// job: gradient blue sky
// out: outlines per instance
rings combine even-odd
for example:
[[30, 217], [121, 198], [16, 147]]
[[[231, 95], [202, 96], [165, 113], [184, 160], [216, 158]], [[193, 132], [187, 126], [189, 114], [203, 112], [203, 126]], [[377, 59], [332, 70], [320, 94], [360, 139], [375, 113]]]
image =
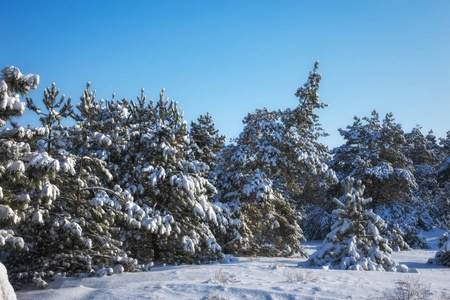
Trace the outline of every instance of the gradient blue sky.
[[[136, 99], [143, 87], [149, 99], [157, 99], [161, 88], [166, 88], [166, 96], [177, 101], [185, 112], [185, 120], [190, 121], [207, 112], [211, 113], [218, 129], [229, 138], [241, 133], [243, 116], [257, 108], [282, 109], [296, 106], [298, 101], [294, 94], [297, 88], [304, 83], [315, 61], [319, 60], [323, 78], [320, 90], [321, 100], [329, 104], [328, 108], [319, 112], [321, 122], [330, 136], [322, 141], [332, 147], [343, 143], [336, 129], [353, 123], [353, 116], [368, 116], [374, 108], [383, 116], [388, 112], [393, 112], [397, 122], [402, 123], [408, 132], [419, 122], [425, 132], [432, 128], [438, 137], [443, 137], [450, 128], [450, 1], [422, 0], [352, 1], [133, 1], [2, 1], [0, 13], [1, 27], [0, 66], [13, 65], [20, 68], [23, 73], [35, 73], [41, 75], [41, 86], [29, 95], [39, 103], [44, 88], [55, 82], [64, 94], [77, 101], [90, 80], [98, 98], [110, 98], [113, 92], [120, 98]], [[29, 112], [19, 123], [37, 125], [37, 118]]]

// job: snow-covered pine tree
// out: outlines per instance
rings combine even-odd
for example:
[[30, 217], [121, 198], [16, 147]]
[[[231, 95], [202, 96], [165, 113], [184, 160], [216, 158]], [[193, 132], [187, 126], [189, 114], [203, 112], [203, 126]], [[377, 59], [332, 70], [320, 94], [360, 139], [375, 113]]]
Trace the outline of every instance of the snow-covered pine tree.
[[241, 168], [248, 162], [241, 160], [244, 156], [238, 147], [228, 146], [220, 158], [228, 162], [228, 169], [219, 168], [217, 174], [219, 187], [221, 191], [219, 198], [221, 202], [225, 203], [230, 217], [229, 225], [226, 232], [217, 232], [225, 253], [256, 255], [267, 255], [282, 256], [291, 255], [296, 252], [306, 255], [299, 242], [305, 241], [299, 224], [300, 218], [293, 204], [285, 200], [281, 194], [275, 191], [272, 181], [260, 170], [250, 170]]
[[441, 161], [441, 147], [436, 143], [436, 139], [431, 130], [426, 136], [421, 133], [421, 128], [418, 124], [410, 133], [405, 134], [407, 141], [403, 151], [408, 158], [412, 161], [414, 168], [414, 176], [418, 186], [418, 188], [415, 192], [415, 197], [425, 204], [433, 202], [434, 194], [437, 188], [436, 171]]
[[446, 138], [442, 138], [440, 139], [441, 149], [441, 158], [440, 167], [437, 172], [437, 178], [438, 182], [442, 185], [450, 182], [450, 131], [448, 131], [447, 134]]
[[[59, 190], [56, 184], [60, 183], [58, 173], [62, 174], [60, 161], [51, 157], [44, 149], [51, 151], [51, 144], [56, 142], [57, 138], [52, 137], [53, 122], [60, 121], [61, 116], [54, 111], [41, 118], [42, 127], [25, 130], [12, 122], [14, 129], [9, 133], [18, 132], [23, 133], [13, 137], [9, 134], [10, 140], [18, 139], [28, 146], [28, 154], [20, 159], [24, 164], [24, 172], [19, 184], [20, 194], [17, 198], [21, 204], [21, 223], [15, 229], [24, 240], [25, 252], [18, 252], [8, 248], [3, 254], [4, 262], [9, 269], [14, 281], [26, 277], [33, 278], [38, 286], [45, 287], [46, 283], [41, 280], [39, 275], [34, 274], [34, 270], [41, 270], [43, 275], [46, 271], [38, 265], [48, 252], [35, 244], [46, 243], [46, 231], [41, 229], [44, 222], [54, 204], [53, 202], [59, 195]], [[44, 99], [50, 101], [45, 103], [47, 107], [54, 104], [53, 108], [57, 107], [55, 100], [58, 93], [54, 86], [50, 94], [50, 89], [46, 89]], [[40, 114], [40, 110], [33, 104], [31, 99], [27, 98], [28, 106]], [[71, 109], [70, 101], [64, 106], [61, 113]], [[59, 104], [63, 102], [63, 96]]]
[[387, 233], [390, 244], [394, 251], [398, 252], [399, 251], [407, 251], [411, 250], [411, 249], [407, 243], [405, 242], [403, 238], [404, 234], [398, 224], [394, 224], [392, 231], [388, 231]]
[[319, 138], [328, 136], [321, 126], [316, 110], [326, 108], [327, 104], [320, 102], [319, 96], [318, 92], [322, 75], [317, 72], [319, 63], [320, 62], [316, 61], [306, 83], [298, 89], [295, 95], [299, 98], [299, 105], [293, 110], [288, 109], [283, 112], [281, 118], [282, 122], [285, 126], [284, 134], [287, 138], [286, 147], [291, 148], [290, 160], [296, 163], [295, 168], [282, 177], [284, 177], [288, 187], [292, 185], [293, 196], [298, 199], [302, 206], [309, 203], [322, 205], [325, 200], [324, 192], [331, 185], [338, 183], [338, 179], [334, 171], [328, 167], [328, 162], [332, 159], [328, 147], [319, 141]]
[[438, 186], [435, 193], [435, 204], [437, 212], [436, 217], [436, 222], [439, 227], [445, 230], [450, 230], [450, 131], [448, 131], [446, 138], [440, 138], [441, 150], [441, 155], [440, 153], [441, 160], [440, 165], [436, 172], [436, 178]]
[[140, 216], [135, 214], [135, 211], [129, 209], [130, 204], [137, 210], [141, 209], [134, 204], [132, 196], [113, 181], [113, 177], [108, 167], [108, 160], [110, 152], [119, 145], [113, 145], [109, 135], [114, 131], [104, 123], [111, 122], [111, 119], [106, 119], [102, 109], [103, 99], [97, 102], [95, 98], [96, 91], [91, 92], [89, 82], [80, 99], [81, 101], [77, 106], [78, 113], [72, 114], [78, 123], [69, 128], [69, 136], [66, 144], [63, 144], [69, 152], [69, 158], [72, 162], [72, 169], [69, 175], [64, 177], [65, 181], [61, 189], [61, 201], [62, 213], [68, 212], [69, 216], [61, 219], [64, 224], [72, 224], [71, 227], [79, 230], [71, 230], [81, 238], [74, 240], [75, 246], [79, 251], [68, 255], [78, 259], [79, 270], [69, 269], [73, 273], [102, 274], [116, 264], [121, 264], [123, 269], [133, 271], [146, 268], [144, 265], [139, 265], [137, 260], [128, 256], [122, 246], [123, 242], [119, 239], [121, 229], [140, 228]]
[[443, 236], [440, 238], [437, 246], [443, 248], [443, 249], [436, 252], [435, 257], [434, 259], [429, 259], [428, 263], [435, 263], [448, 267], [450, 267], [450, 231], [446, 231], [448, 232], [444, 232]]
[[26, 191], [23, 186], [27, 180], [25, 172], [26, 168], [23, 159], [29, 155], [30, 151], [30, 145], [22, 140], [26, 137], [32, 137], [33, 133], [29, 130], [23, 128], [13, 124], [13, 129], [3, 127], [11, 118], [22, 115], [25, 109], [25, 103], [20, 101], [20, 95], [26, 95], [31, 89], [35, 89], [39, 83], [39, 76], [31, 74], [22, 74], [19, 69], [12, 66], [1, 69], [2, 77], [0, 77], [0, 248], [9, 245], [12, 249], [24, 247], [24, 240], [20, 237], [15, 237], [12, 228], [18, 224], [24, 217], [24, 213], [27, 209], [29, 200], [26, 195]]
[[63, 94], [58, 101], [57, 98], [60, 91], [56, 88], [56, 84], [54, 82], [51, 88], [47, 87], [44, 91], [44, 95], [42, 102], [45, 107], [45, 111], [34, 104], [32, 98], [26, 97], [27, 104], [27, 108], [33, 111], [40, 116], [40, 121], [44, 129], [45, 127], [45, 136], [40, 137], [40, 152], [46, 151], [49, 156], [58, 156], [59, 154], [57, 150], [64, 149], [65, 141], [67, 138], [67, 128], [64, 128], [61, 122], [64, 119], [74, 114], [71, 98], [66, 100]]
[[[43, 127], [37, 130], [25, 129], [11, 121], [12, 128], [3, 128], [0, 133], [0, 203], [1, 216], [0, 245], [5, 247], [2, 252], [2, 259], [9, 271], [10, 275], [14, 275], [17, 266], [11, 263], [10, 259], [29, 254], [29, 247], [25, 234], [19, 228], [28, 221], [39, 222], [42, 217], [43, 207], [53, 199], [53, 186], [49, 184], [47, 178], [53, 177], [59, 167], [59, 163], [35, 152], [31, 152], [31, 145], [39, 135], [45, 135], [46, 131]], [[19, 116], [25, 111], [25, 103], [20, 102], [19, 94], [27, 94], [30, 89], [35, 89], [39, 82], [39, 76], [30, 74], [22, 75], [19, 68], [12, 67], [5, 67], [2, 71], [3, 78], [0, 79], [1, 94], [0, 109], [0, 122], [2, 127], [11, 116]], [[13, 237], [14, 233], [18, 233], [19, 237]]]
[[375, 199], [374, 204], [382, 202], [406, 202], [411, 199], [412, 193], [417, 187], [413, 172], [413, 163], [403, 154], [402, 150], [407, 142], [401, 124], [394, 123], [394, 119], [392, 113], [388, 113], [381, 124], [379, 118], [377, 111], [373, 111], [370, 117], [364, 117], [365, 124], [356, 116], [353, 125], [347, 126], [347, 130], [339, 129], [340, 134], [347, 142], [343, 145], [332, 150], [334, 157], [330, 164], [331, 168], [336, 171], [341, 180], [348, 176], [365, 182], [367, 195]]
[[343, 270], [361, 270], [396, 271], [398, 264], [391, 258], [392, 250], [388, 244], [388, 240], [380, 236], [380, 234], [386, 226], [383, 220], [371, 210], [367, 210], [364, 208], [372, 199], [363, 197], [365, 187], [359, 179], [355, 185], [355, 179], [348, 177], [340, 183], [345, 188], [345, 194], [339, 199], [333, 198], [338, 207], [333, 213], [338, 217], [338, 221], [332, 226], [332, 230], [327, 236], [318, 250], [310, 256], [309, 261], [310, 265], [321, 266], [328, 265], [333, 268], [337, 268]]
[[[126, 230], [121, 233], [125, 249], [140, 259], [149, 259], [171, 263], [203, 261], [216, 258], [221, 249], [210, 229], [215, 226], [221, 227], [226, 220], [222, 217], [221, 208], [210, 203], [210, 199], [216, 193], [215, 189], [202, 174], [207, 168], [206, 164], [190, 159], [190, 140], [182, 112], [176, 102], [165, 99], [163, 90], [157, 103], [147, 103], [143, 92], [137, 102], [130, 102], [130, 116], [125, 124], [129, 131], [127, 143], [122, 152], [122, 162], [117, 163], [117, 172], [122, 180], [121, 184], [134, 197], [134, 203], [140, 205], [142, 209], [136, 210], [135, 214], [140, 215], [141, 230]], [[129, 210], [134, 211], [136, 207], [130, 204]]]
[[418, 189], [414, 192], [415, 204], [418, 210], [422, 212], [420, 218], [419, 223], [423, 229], [428, 230], [433, 226], [439, 224], [442, 228], [446, 226], [441, 222], [448, 218], [448, 199], [450, 199], [450, 184], [445, 184], [449, 180], [440, 181], [439, 171], [446, 157], [445, 148], [437, 143], [436, 138], [431, 130], [427, 135], [423, 135], [421, 131], [421, 127], [417, 125], [411, 132], [405, 135], [408, 142], [404, 150], [406, 156], [411, 159], [414, 165], [414, 176], [418, 185]]
[[110, 154], [109, 161], [111, 171], [114, 172], [114, 177], [118, 184], [122, 185], [135, 199], [137, 204], [142, 204], [141, 196], [144, 192], [144, 187], [140, 179], [141, 165], [145, 163], [146, 159], [145, 154], [147, 149], [144, 141], [144, 137], [152, 133], [155, 116], [155, 109], [152, 101], [148, 102], [142, 88], [140, 97], [137, 97], [137, 101], [129, 101], [126, 99], [122, 99], [115, 104], [106, 102], [106, 106], [102, 114], [110, 115], [117, 124], [112, 131], [112, 136], [114, 139], [115, 150]]
[[437, 142], [432, 130], [426, 135], [423, 134], [421, 130], [423, 128], [419, 125], [415, 126], [410, 133], [406, 133], [405, 135], [407, 142], [404, 151], [407, 157], [411, 159], [414, 165], [421, 165], [434, 167], [436, 165], [439, 153], [440, 148]]
[[[190, 136], [192, 139], [192, 150], [194, 157], [194, 159], [206, 163], [209, 169], [206, 177], [211, 177], [208, 175], [213, 173], [218, 161], [217, 155], [221, 152], [225, 145], [225, 136], [219, 134], [219, 130], [215, 128], [215, 125], [210, 114], [208, 113], [205, 115], [201, 115], [196, 122], [192, 121], [190, 125]], [[215, 178], [209, 178], [212, 180]]]
[[[302, 201], [319, 202], [320, 195], [326, 185], [336, 179], [334, 172], [328, 168], [326, 162], [328, 158], [327, 148], [318, 142], [318, 138], [324, 135], [319, 123], [315, 110], [327, 106], [319, 101], [318, 89], [321, 76], [317, 71], [318, 62], [315, 63], [314, 70], [310, 73], [307, 83], [297, 91], [296, 96], [300, 98], [298, 106], [294, 109], [271, 111], [267, 109], [257, 109], [254, 113], [248, 114], [244, 121], [245, 126], [243, 131], [235, 141], [236, 145], [231, 145], [223, 153], [217, 172], [217, 185], [220, 192], [219, 199], [230, 207], [235, 218], [240, 219], [240, 230], [230, 230], [232, 234], [225, 244], [228, 251], [240, 251], [244, 250], [248, 253], [279, 255], [287, 255], [297, 252], [303, 253], [299, 243], [304, 240], [302, 232], [298, 225], [300, 218], [295, 205]], [[279, 239], [285, 240], [285, 245], [278, 243]], [[245, 244], [245, 249], [238, 250]]]
[[[412, 248], [420, 248], [425, 249], [429, 248], [425, 237], [420, 233], [424, 228], [431, 229], [428, 225], [433, 223], [427, 210], [421, 209], [421, 205], [415, 203], [411, 204], [394, 202], [392, 203], [381, 203], [374, 206], [374, 212], [380, 216], [386, 222], [387, 226], [386, 230], [392, 232], [396, 224], [398, 225], [403, 235], [404, 241]], [[387, 237], [391, 237], [388, 234]]]
[[20, 102], [20, 95], [25, 95], [32, 89], [36, 89], [39, 84], [39, 76], [32, 74], [22, 74], [19, 69], [13, 66], [9, 66], [2, 69], [2, 77], [0, 77], [0, 127], [3, 127], [10, 118], [16, 116], [21, 116], [25, 110], [25, 103]]
[[111, 144], [105, 149], [101, 149], [96, 153], [98, 157], [107, 162], [108, 166], [107, 167], [113, 176], [113, 180], [109, 184], [120, 184], [122, 180], [120, 172], [116, 172], [120, 169], [119, 165], [123, 162], [122, 156], [125, 154], [125, 150], [129, 139], [130, 127], [128, 123], [129, 118], [131, 118], [130, 105], [129, 101], [127, 99], [117, 100], [115, 98], [115, 94], [112, 95], [112, 100], [104, 100], [103, 104], [100, 108], [96, 117], [98, 126], [101, 130], [101, 132], [111, 140]]
[[438, 189], [438, 193], [436, 199], [436, 203], [437, 217], [435, 220], [435, 225], [439, 228], [440, 228], [444, 230], [450, 230], [450, 184], [447, 184], [444, 188], [440, 188]]
[[[122, 223], [138, 226], [139, 223], [125, 207], [128, 198], [117, 186], [113, 191], [101, 185], [102, 181], [98, 175], [100, 168], [104, 167], [104, 162], [98, 160], [91, 150], [98, 140], [87, 122], [92, 119], [85, 115], [85, 119], [79, 116], [80, 122], [67, 131], [61, 124], [61, 119], [72, 114], [70, 103], [62, 99], [55, 103], [57, 91], [54, 85], [51, 90], [47, 89], [44, 93], [45, 112], [37, 108], [30, 98], [27, 105], [40, 115], [43, 127], [29, 131], [43, 133], [38, 135], [39, 139], [30, 140], [29, 145], [34, 151], [24, 158], [27, 180], [22, 181], [22, 187], [28, 209], [23, 213], [22, 222], [15, 230], [24, 238], [26, 252], [5, 251], [2, 256], [15, 282], [31, 280], [39, 287], [46, 287], [43, 278], [51, 276], [57, 271], [72, 275], [90, 275], [111, 273], [113, 265], [120, 264], [128, 270], [139, 269], [137, 261], [130, 258], [121, 250], [121, 242], [117, 239], [119, 232], [117, 225], [117, 220], [128, 220]], [[80, 105], [88, 106], [87, 102], [93, 100], [88, 88]], [[103, 168], [101, 175], [108, 174], [107, 170]], [[89, 113], [95, 114], [94, 106]], [[58, 113], [55, 108], [62, 106]]]
[[[378, 214], [387, 217], [386, 221], [390, 231], [396, 222], [405, 234], [404, 239], [412, 247], [427, 247], [426, 241], [421, 235], [418, 227], [420, 226], [424, 229], [430, 229], [431, 219], [427, 211], [421, 208], [422, 203], [415, 201], [416, 193], [418, 186], [414, 174], [415, 169], [412, 161], [406, 154], [405, 149], [411, 146], [411, 139], [408, 140], [400, 124], [395, 123], [392, 113], [388, 113], [384, 120], [380, 122], [378, 113], [374, 110], [370, 116], [362, 119], [355, 117], [354, 123], [345, 130], [339, 129], [340, 133], [347, 141], [344, 145], [333, 149], [334, 157], [329, 166], [338, 173], [339, 178], [343, 179], [347, 176], [353, 177], [357, 180], [362, 180], [366, 186], [366, 194], [374, 199], [371, 205]], [[399, 209], [404, 213], [398, 213]]]

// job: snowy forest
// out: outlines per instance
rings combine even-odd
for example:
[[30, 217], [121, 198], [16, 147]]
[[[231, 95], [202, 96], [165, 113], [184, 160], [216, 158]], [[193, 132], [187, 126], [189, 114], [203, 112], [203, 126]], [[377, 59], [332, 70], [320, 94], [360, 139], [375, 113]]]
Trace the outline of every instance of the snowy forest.
[[[11, 283], [16, 290], [31, 282], [43, 289], [54, 275], [86, 277], [116, 273], [148, 271], [156, 265], [204, 264], [237, 256], [255, 256], [288, 257], [294, 254], [308, 256], [301, 245], [307, 240], [323, 240], [322, 245], [308, 259], [310, 266], [325, 266], [342, 270], [399, 271], [406, 268], [390, 257], [393, 252], [429, 247], [421, 232], [437, 227], [446, 231], [438, 243], [441, 248], [430, 261], [450, 268], [450, 130], [445, 138], [437, 138], [432, 131], [424, 133], [419, 125], [407, 133], [391, 112], [381, 117], [375, 110], [368, 116], [353, 118], [345, 128], [338, 129], [346, 143], [331, 150], [322, 141], [327, 134], [320, 125], [320, 111], [328, 106], [319, 100], [319, 86], [322, 78], [316, 62], [305, 83], [293, 91], [299, 100], [290, 107], [273, 111], [260, 107], [244, 117], [242, 133], [227, 143], [208, 112], [188, 125], [177, 102], [168, 99], [163, 89], [155, 101], [149, 100], [143, 90], [136, 99], [96, 99], [96, 93], [89, 82], [76, 105], [54, 85], [45, 89], [43, 96], [30, 98], [27, 94], [39, 85], [39, 75], [21, 73], [17, 67], [9, 66], [2, 69], [0, 81], [0, 261], [6, 268]], [[20, 117], [27, 110], [33, 111], [41, 125], [33, 129]]]

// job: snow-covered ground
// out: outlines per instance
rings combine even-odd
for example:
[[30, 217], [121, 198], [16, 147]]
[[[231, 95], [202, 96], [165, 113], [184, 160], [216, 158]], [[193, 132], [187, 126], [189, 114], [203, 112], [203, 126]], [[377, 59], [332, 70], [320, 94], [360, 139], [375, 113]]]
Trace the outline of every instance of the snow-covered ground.
[[[23, 290], [16, 293], [19, 300], [58, 299], [174, 299], [178, 300], [191, 299], [373, 299], [382, 296], [382, 291], [393, 290], [397, 281], [418, 279], [421, 283], [430, 285], [430, 299], [450, 299], [450, 269], [426, 263], [428, 259], [433, 257], [437, 249], [437, 239], [444, 234], [442, 230], [436, 229], [424, 233], [432, 249], [410, 251], [394, 253], [393, 257], [400, 263], [406, 264], [410, 268], [416, 268], [420, 273], [402, 273], [329, 270], [308, 267], [304, 258], [291, 258], [241, 257], [240, 261], [225, 264], [195, 265], [188, 265], [157, 267], [148, 272], [140, 273], [125, 273], [93, 278], [58, 278], [49, 284], [46, 290]], [[302, 244], [308, 252], [312, 253], [320, 242], [315, 241]]]

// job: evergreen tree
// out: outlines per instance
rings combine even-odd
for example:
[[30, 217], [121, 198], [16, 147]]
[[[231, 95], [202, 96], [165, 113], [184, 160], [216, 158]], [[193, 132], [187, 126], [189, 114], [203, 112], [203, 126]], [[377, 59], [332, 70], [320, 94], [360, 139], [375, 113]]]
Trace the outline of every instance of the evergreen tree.
[[371, 117], [366, 117], [362, 119], [365, 124], [356, 116], [353, 125], [347, 126], [347, 130], [338, 129], [346, 141], [344, 145], [333, 149], [334, 157], [329, 166], [334, 169], [341, 179], [347, 176], [354, 177], [355, 179], [364, 181], [367, 188], [367, 195], [375, 199], [373, 203], [398, 201], [405, 202], [410, 200], [413, 192], [417, 187], [413, 172], [413, 166], [411, 160], [404, 155], [402, 150], [407, 143], [401, 124], [395, 123], [392, 113], [388, 113], [381, 124], [379, 118], [377, 111], [373, 111]]
[[[217, 172], [219, 195], [219, 199], [230, 207], [232, 215], [239, 220], [240, 230], [231, 230], [232, 235], [225, 244], [228, 251], [238, 251], [243, 247], [247, 253], [265, 253], [273, 255], [288, 255], [294, 252], [302, 252], [299, 242], [304, 240], [302, 231], [298, 225], [300, 218], [295, 206], [305, 201], [317, 201], [325, 187], [336, 179], [334, 172], [328, 168], [326, 162], [329, 157], [326, 147], [318, 142], [318, 138], [325, 135], [319, 123], [315, 110], [327, 106], [319, 101], [318, 91], [321, 75], [317, 73], [318, 63], [317, 61], [306, 84], [297, 90], [296, 96], [300, 98], [298, 106], [294, 109], [271, 111], [267, 109], [258, 109], [244, 119], [245, 129], [235, 141], [235, 145], [230, 146], [223, 152]], [[278, 239], [285, 240], [285, 245], [279, 244]], [[254, 213], [259, 210], [260, 214]]]
[[436, 174], [436, 170], [441, 160], [440, 155], [441, 149], [436, 141], [436, 139], [431, 130], [426, 136], [422, 134], [421, 127], [417, 125], [410, 133], [406, 134], [407, 144], [403, 151], [407, 157], [411, 160], [414, 166], [414, 176], [417, 182], [418, 188], [415, 194], [417, 198], [426, 203], [433, 202], [434, 194], [437, 188]]
[[60, 91], [56, 87], [55, 83], [53, 83], [51, 89], [48, 86], [44, 91], [44, 98], [41, 100], [45, 107], [45, 112], [40, 108], [36, 106], [31, 98], [26, 98], [28, 108], [41, 116], [39, 120], [45, 130], [46, 135], [40, 138], [40, 147], [42, 147], [41, 151], [46, 151], [49, 156], [57, 156], [60, 154], [55, 150], [64, 149], [65, 144], [65, 139], [67, 139], [67, 128], [63, 128], [61, 121], [74, 113], [70, 97], [66, 102], [65, 97], [63, 94], [57, 102], [56, 99]]
[[328, 234], [321, 247], [309, 257], [310, 264], [318, 266], [331, 265], [329, 266], [343, 270], [362, 270], [395, 271], [398, 264], [391, 258], [392, 250], [388, 244], [388, 240], [379, 236], [386, 226], [384, 220], [370, 210], [363, 209], [373, 199], [369, 198], [362, 198], [365, 188], [359, 179], [356, 183], [353, 178], [348, 177], [340, 183], [345, 188], [345, 193], [339, 200], [334, 197], [334, 201], [339, 208], [332, 212], [338, 217], [338, 221], [332, 226], [332, 231]]
[[450, 184], [447, 184], [445, 190], [444, 188], [440, 189], [439, 190], [439, 194], [436, 201], [437, 205], [437, 211], [438, 211], [436, 220], [436, 226], [444, 230], [450, 230]]
[[394, 251], [404, 251], [411, 250], [411, 249], [407, 243], [405, 242], [403, 238], [404, 234], [398, 224], [395, 224], [392, 230], [387, 232], [388, 238], [390, 242], [390, 244]]
[[405, 241], [412, 247], [428, 247], [418, 228], [430, 229], [432, 225], [432, 219], [420, 201], [416, 201], [419, 187], [415, 177], [416, 170], [421, 170], [425, 168], [416, 167], [408, 155], [415, 158], [417, 162], [433, 158], [431, 152], [426, 156], [413, 145], [420, 145], [419, 141], [424, 139], [420, 138], [419, 131], [415, 130], [409, 135], [404, 134], [401, 124], [395, 123], [392, 113], [388, 113], [382, 123], [377, 112], [373, 111], [371, 117], [366, 117], [362, 119], [355, 117], [355, 122], [345, 130], [339, 129], [340, 133], [347, 141], [343, 146], [333, 149], [334, 157], [329, 166], [338, 173], [339, 178], [350, 176], [365, 182], [366, 187], [366, 194], [374, 199], [371, 205], [378, 214], [388, 218], [387, 222], [390, 230], [397, 222], [405, 234]]
[[[142, 208], [135, 212], [140, 215], [141, 230], [126, 230], [121, 233], [125, 249], [140, 259], [163, 261], [171, 263], [182, 262], [196, 262], [218, 257], [221, 249], [210, 229], [214, 227], [221, 228], [225, 220], [219, 207], [210, 203], [210, 199], [217, 191], [202, 174], [208, 169], [204, 163], [190, 159], [190, 141], [183, 115], [177, 103], [164, 98], [164, 91], [162, 91], [158, 102], [153, 106], [153, 102], [147, 103], [144, 93], [134, 102], [129, 102], [130, 115], [123, 125], [128, 130], [126, 143], [121, 151], [122, 161], [113, 162], [117, 167], [116, 173], [122, 181], [118, 181], [134, 198], [134, 203]], [[129, 211], [135, 209], [130, 203]]]
[[[32, 280], [39, 287], [45, 287], [46, 283], [43, 278], [52, 276], [57, 270], [71, 275], [80, 274], [91, 275], [112, 272], [111, 266], [119, 264], [129, 270], [139, 269], [137, 261], [130, 258], [122, 251], [117, 224], [120, 220], [125, 225], [139, 226], [139, 222], [124, 208], [128, 198], [117, 185], [114, 190], [103, 187], [101, 178], [107, 180], [109, 174], [104, 162], [97, 158], [90, 151], [100, 138], [92, 132], [89, 115], [85, 114], [78, 124], [67, 130], [60, 123], [61, 119], [72, 114], [70, 102], [62, 99], [55, 104], [57, 90], [53, 84], [52, 90], [48, 89], [44, 92], [44, 104], [48, 112], [43, 112], [34, 105], [32, 99], [27, 99], [29, 107], [41, 115], [42, 128], [37, 128], [29, 131], [36, 134], [30, 138], [30, 134], [22, 137], [30, 148], [35, 150], [22, 159], [24, 163], [23, 177], [20, 182], [21, 193], [18, 198], [22, 203], [21, 222], [15, 229], [23, 238], [26, 251], [20, 252], [7, 249], [3, 253], [3, 259], [10, 272], [14, 282]], [[81, 100], [80, 108], [94, 104], [93, 97], [88, 88]], [[88, 114], [95, 114], [95, 109], [90, 109]], [[62, 105], [58, 113], [54, 110]]]
[[441, 160], [440, 165], [436, 172], [436, 179], [438, 186], [436, 190], [435, 196], [436, 214], [436, 222], [439, 227], [445, 230], [450, 230], [450, 131], [448, 131], [445, 140], [443, 137], [440, 141], [441, 146], [441, 150], [440, 154]]
[[22, 74], [19, 69], [12, 66], [1, 69], [2, 77], [0, 77], [0, 247], [4, 247], [7, 244], [14, 248], [24, 248], [24, 240], [20, 237], [15, 237], [14, 231], [10, 229], [22, 221], [26, 212], [29, 207], [30, 200], [23, 186], [27, 180], [26, 173], [26, 166], [23, 160], [30, 154], [30, 145], [22, 140], [26, 137], [32, 137], [33, 133], [13, 123], [13, 129], [3, 128], [7, 121], [14, 117], [22, 115], [25, 109], [25, 103], [20, 102], [20, 95], [27, 94], [30, 89], [35, 89], [39, 83], [39, 76], [31, 74]]
[[414, 165], [422, 165], [434, 167], [436, 165], [438, 153], [440, 149], [436, 141], [436, 138], [433, 134], [432, 129], [427, 135], [423, 135], [421, 131], [421, 126], [417, 125], [410, 133], [405, 134], [407, 142], [404, 152], [412, 161]]
[[217, 156], [221, 152], [225, 145], [225, 136], [219, 134], [219, 130], [215, 128], [211, 115], [208, 113], [205, 115], [201, 115], [197, 120], [197, 122], [191, 122], [190, 135], [193, 141], [193, 151], [194, 159], [204, 162], [208, 166], [210, 175], [213, 172], [217, 164], [218, 160]]
[[438, 145], [436, 138], [431, 130], [426, 136], [421, 133], [419, 125], [406, 135], [408, 144], [404, 151], [407, 156], [414, 162], [414, 176], [418, 185], [418, 189], [414, 194], [417, 201], [415, 204], [422, 212], [428, 212], [430, 220], [429, 225], [422, 221], [421, 224], [427, 226], [420, 226], [427, 230], [432, 228], [434, 224], [446, 229], [449, 217], [449, 206], [450, 192], [449, 194], [450, 187], [447, 180], [442, 181], [442, 175], [446, 172], [440, 173], [446, 167], [442, 168], [445, 163], [446, 155], [444, 144]]
[[443, 138], [440, 139], [441, 149], [441, 160], [440, 167], [437, 171], [437, 179], [440, 186], [444, 186], [450, 182], [450, 131], [448, 131], [445, 139]]
[[[386, 222], [387, 226], [386, 230], [392, 232], [397, 225], [399, 226], [400, 230], [403, 234], [404, 241], [412, 248], [417, 248], [428, 249], [429, 247], [425, 238], [420, 231], [425, 229], [430, 230], [433, 225], [433, 221], [429, 215], [427, 210], [423, 210], [420, 205], [414, 204], [408, 204], [395, 202], [393, 203], [385, 203], [376, 205], [373, 211], [377, 214]], [[387, 235], [388, 239], [393, 236]], [[395, 241], [390, 240], [391, 243]]]
[[9, 66], [2, 69], [2, 76], [0, 79], [0, 127], [3, 127], [10, 118], [16, 116], [21, 116], [25, 109], [25, 103], [20, 102], [20, 95], [25, 95], [32, 89], [36, 89], [39, 83], [39, 76], [31, 74], [22, 74], [19, 69], [13, 66]]
[[273, 182], [269, 179], [265, 173], [259, 170], [249, 171], [240, 169], [243, 164], [239, 150], [233, 147], [229, 147], [222, 155], [222, 159], [229, 161], [229, 167], [235, 167], [234, 172], [218, 170], [218, 185], [221, 191], [219, 199], [227, 205], [226, 211], [230, 216], [229, 226], [226, 231], [218, 232], [225, 252], [264, 255], [286, 256], [298, 252], [306, 255], [299, 243], [305, 240], [298, 224], [300, 220], [299, 215], [295, 210], [294, 205], [288, 201], [279, 193], [274, 188]]
[[429, 263], [435, 262], [441, 265], [445, 266], [450, 267], [450, 231], [446, 231], [443, 235], [439, 240], [438, 245], [438, 247], [442, 247], [443, 249], [436, 252], [434, 261], [433, 259], [429, 259]]

